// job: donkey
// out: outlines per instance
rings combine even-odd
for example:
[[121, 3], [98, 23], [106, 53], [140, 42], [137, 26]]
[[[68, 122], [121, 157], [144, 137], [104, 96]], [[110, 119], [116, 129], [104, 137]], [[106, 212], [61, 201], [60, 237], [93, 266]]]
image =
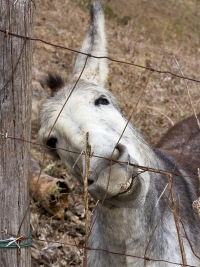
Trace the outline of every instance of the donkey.
[[[49, 75], [47, 83], [52, 90], [52, 96], [47, 98], [41, 105], [40, 114], [40, 126], [39, 135], [41, 142], [53, 150], [79, 181], [82, 185], [86, 167], [84, 153], [86, 145], [86, 133], [89, 133], [89, 143], [91, 147], [90, 170], [88, 181], [88, 191], [94, 199], [99, 201], [91, 220], [91, 233], [89, 238], [88, 267], [120, 267], [131, 266], [139, 267], [144, 265], [154, 267], [183, 266], [181, 248], [184, 248], [187, 264], [193, 266], [200, 266], [200, 259], [193, 254], [192, 250], [198, 254], [200, 243], [200, 225], [198, 217], [192, 207], [193, 201], [199, 197], [197, 169], [200, 165], [200, 148], [199, 143], [200, 131], [197, 126], [196, 120], [192, 117], [174, 126], [158, 144], [154, 149], [146, 142], [140, 134], [122, 115], [115, 97], [105, 87], [108, 71], [106, 45], [106, 37], [104, 27], [104, 16], [100, 2], [94, 2], [91, 6], [91, 17], [88, 31], [76, 60], [71, 80], [66, 85], [63, 79], [58, 76]], [[178, 233], [184, 243], [180, 245]], [[174, 215], [179, 221], [175, 224]], [[189, 125], [193, 120], [193, 127]], [[180, 230], [176, 231], [179, 225]], [[161, 170], [157, 172], [152, 170]], [[176, 208], [177, 212], [173, 212]]]

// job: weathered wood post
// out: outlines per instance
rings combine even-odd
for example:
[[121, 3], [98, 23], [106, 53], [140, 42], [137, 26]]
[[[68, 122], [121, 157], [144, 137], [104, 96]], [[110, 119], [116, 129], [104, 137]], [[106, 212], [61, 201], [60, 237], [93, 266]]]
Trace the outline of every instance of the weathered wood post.
[[[11, 237], [11, 235], [16, 236], [27, 236], [30, 232], [30, 225], [29, 210], [26, 214], [29, 204], [29, 187], [28, 176], [29, 154], [29, 144], [20, 140], [30, 140], [31, 102], [31, 74], [33, 47], [32, 41], [12, 35], [12, 33], [29, 37], [33, 37], [33, 21], [34, 5], [31, 0], [26, 1], [22, 0], [15, 1], [9, 0], [0, 0], [0, 241], [0, 246], [3, 246], [1, 241]], [[30, 247], [26, 248], [21, 248], [19, 254], [19, 249], [15, 248], [0, 248], [0, 267], [31, 267], [30, 253]]]

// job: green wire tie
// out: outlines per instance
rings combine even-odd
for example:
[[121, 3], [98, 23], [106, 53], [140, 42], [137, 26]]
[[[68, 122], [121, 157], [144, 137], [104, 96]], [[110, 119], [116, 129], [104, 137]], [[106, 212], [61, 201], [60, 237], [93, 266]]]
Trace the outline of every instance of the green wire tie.
[[[0, 248], [19, 248], [19, 249], [30, 246], [33, 242], [33, 241], [32, 237], [31, 239], [32, 233], [31, 231], [26, 237], [16, 237], [18, 238], [12, 237], [11, 238], [4, 240], [0, 240]], [[19, 244], [18, 242], [26, 239], [30, 239], [30, 241], [26, 243]]]

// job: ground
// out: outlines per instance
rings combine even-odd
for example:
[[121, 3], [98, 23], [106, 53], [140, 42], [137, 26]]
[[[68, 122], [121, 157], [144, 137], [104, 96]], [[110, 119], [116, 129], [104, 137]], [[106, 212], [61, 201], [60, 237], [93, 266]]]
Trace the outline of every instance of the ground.
[[[199, 101], [199, 83], [178, 78], [170, 73], [195, 79], [200, 80], [199, 66], [200, 48], [199, 44], [200, 34], [199, 8], [200, 2], [193, 0], [186, 1], [176, 0], [157, 0], [151, 1], [145, 0], [127, 1], [112, 0], [108, 1], [102, 1], [106, 15], [106, 29], [108, 41], [108, 53], [110, 58], [132, 63], [136, 65], [130, 65], [109, 61], [110, 72], [107, 86], [118, 99], [123, 114], [128, 118], [137, 102], [143, 88], [147, 88], [134, 113], [131, 121], [143, 135], [148, 142], [154, 145], [165, 131], [177, 122], [193, 113], [192, 107], [199, 113], [200, 108]], [[50, 214], [36, 202], [31, 203], [31, 224], [35, 239], [32, 249], [32, 267], [48, 267], [81, 266], [83, 252], [75, 246], [83, 245], [85, 234], [85, 216], [83, 196], [83, 191], [75, 179], [60, 162], [46, 155], [44, 168], [49, 175], [64, 179], [72, 189], [69, 199], [69, 207], [66, 211], [62, 220]], [[74, 49], [79, 49], [87, 29], [89, 17], [89, 12], [88, 8], [90, 1], [82, 0], [71, 1], [67, 0], [52, 1], [46, 0], [38, 0], [36, 4], [35, 19], [35, 37], [57, 45]], [[75, 61], [76, 53], [37, 41], [34, 45], [33, 87], [35, 95], [42, 93], [42, 88], [47, 89], [44, 83], [44, 78], [47, 73], [54, 71], [60, 74], [67, 80], [71, 73]], [[43, 160], [42, 155], [42, 148], [33, 145], [31, 151], [41, 165]], [[37, 142], [37, 124], [33, 122], [32, 141]], [[91, 198], [90, 199], [90, 210], [95, 206]], [[151, 68], [158, 71], [151, 72], [143, 67]], [[188, 95], [188, 90], [191, 94], [192, 106]], [[65, 246], [61, 243], [68, 243], [72, 246]]]

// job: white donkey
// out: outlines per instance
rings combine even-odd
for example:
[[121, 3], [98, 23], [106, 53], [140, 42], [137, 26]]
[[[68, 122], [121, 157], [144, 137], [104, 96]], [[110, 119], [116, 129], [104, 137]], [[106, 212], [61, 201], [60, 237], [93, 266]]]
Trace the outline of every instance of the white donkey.
[[[151, 148], [133, 126], [129, 124], [120, 140], [120, 136], [128, 121], [122, 116], [115, 98], [104, 86], [108, 72], [107, 62], [106, 58], [99, 59], [78, 54], [71, 81], [66, 85], [59, 76], [49, 76], [48, 83], [53, 92], [51, 97], [47, 98], [43, 103], [40, 112], [41, 116], [39, 136], [43, 143], [54, 149], [61, 159], [82, 184], [85, 171], [85, 158], [83, 154], [77, 161], [79, 153], [85, 151], [86, 133], [89, 132], [89, 141], [93, 155], [90, 160], [90, 175], [88, 181], [88, 191], [99, 203], [93, 216], [95, 220], [89, 240], [88, 267], [118, 267], [133, 266], [138, 267], [146, 265], [159, 267], [170, 266], [182, 266], [182, 255], [178, 238], [177, 229], [172, 211], [173, 203], [169, 195], [170, 189], [169, 175], [141, 169], [132, 164], [173, 172], [173, 193], [177, 210], [178, 222], [188, 265], [200, 266], [200, 261], [193, 253], [188, 240], [189, 239], [194, 250], [198, 254], [200, 246], [200, 223], [197, 215], [192, 209], [192, 202], [198, 198], [198, 188], [197, 167], [200, 167], [200, 148], [198, 139], [200, 132], [193, 117], [175, 126], [158, 145], [159, 148]], [[104, 17], [100, 3], [95, 2], [91, 6], [91, 21], [87, 34], [80, 51], [100, 57], [106, 57], [106, 39], [104, 28]], [[179, 215], [187, 232], [187, 237], [180, 221]], [[130, 162], [129, 166], [119, 162]], [[58, 119], [56, 118], [63, 107]], [[107, 160], [112, 156], [113, 161]], [[189, 126], [193, 120], [193, 127]], [[188, 134], [192, 130], [190, 138]]]

